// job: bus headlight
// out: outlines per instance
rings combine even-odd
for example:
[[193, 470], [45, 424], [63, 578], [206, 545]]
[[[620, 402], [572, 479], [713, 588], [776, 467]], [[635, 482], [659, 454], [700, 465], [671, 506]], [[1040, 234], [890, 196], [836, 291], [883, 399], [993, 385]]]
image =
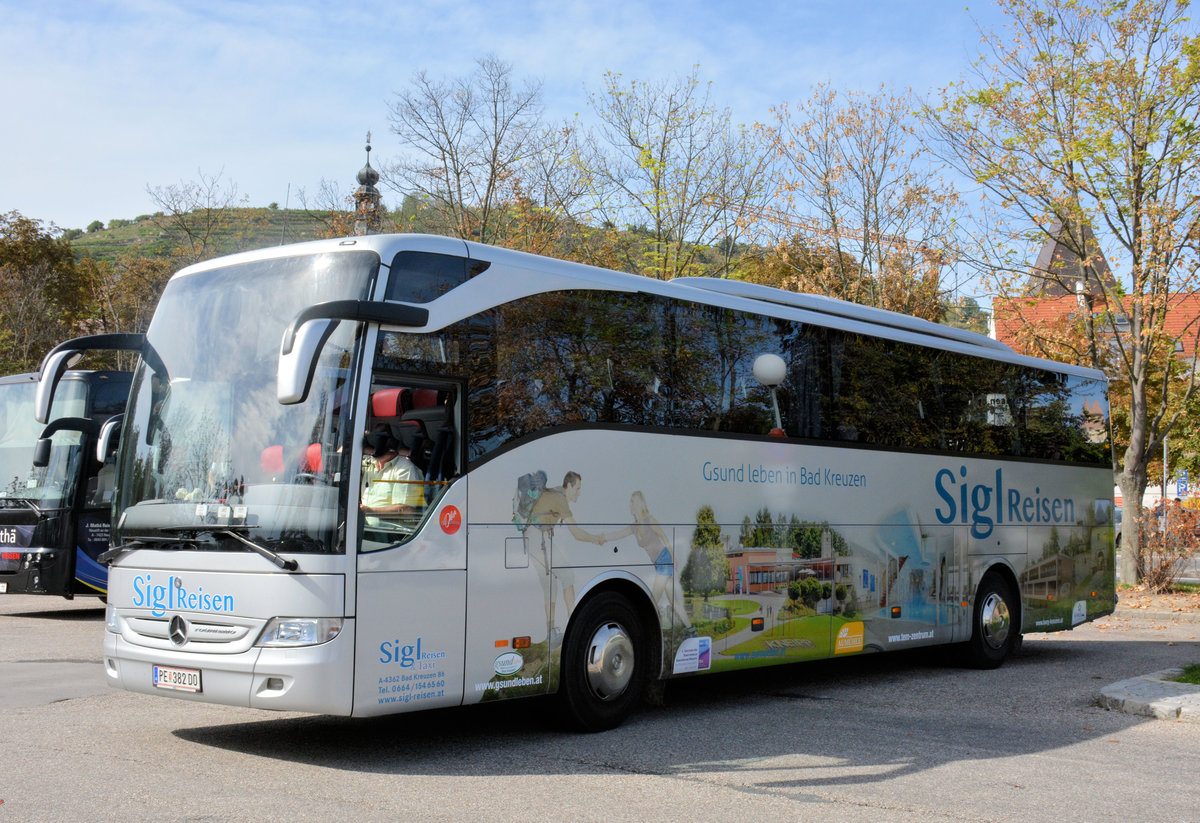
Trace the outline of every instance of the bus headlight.
[[105, 620], [105, 627], [108, 632], [113, 633], [119, 633], [119, 628], [116, 610], [112, 603], [106, 605]]
[[333, 639], [340, 633], [343, 623], [343, 618], [315, 618], [275, 617], [268, 621], [256, 645], [262, 647], [294, 647], [323, 644]]

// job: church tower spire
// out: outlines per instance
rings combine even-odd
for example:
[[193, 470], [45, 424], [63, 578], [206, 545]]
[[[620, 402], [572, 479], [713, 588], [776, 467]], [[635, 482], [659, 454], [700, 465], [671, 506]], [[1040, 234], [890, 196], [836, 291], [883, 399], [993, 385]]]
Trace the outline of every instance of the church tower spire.
[[355, 205], [354, 235], [359, 236], [380, 233], [382, 219], [381, 210], [381, 195], [375, 185], [379, 180], [379, 173], [370, 165], [371, 135], [369, 131], [366, 136], [367, 163], [358, 173], [356, 179], [360, 186], [353, 194]]

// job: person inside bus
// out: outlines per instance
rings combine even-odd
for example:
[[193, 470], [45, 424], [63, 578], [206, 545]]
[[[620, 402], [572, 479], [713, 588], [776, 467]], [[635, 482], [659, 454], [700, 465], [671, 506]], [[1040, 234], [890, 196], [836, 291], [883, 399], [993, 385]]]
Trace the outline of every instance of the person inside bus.
[[423, 506], [423, 474], [409, 458], [410, 452], [380, 426], [364, 436], [360, 508], [365, 515], [367, 525], [377, 526], [384, 520], [414, 524]]

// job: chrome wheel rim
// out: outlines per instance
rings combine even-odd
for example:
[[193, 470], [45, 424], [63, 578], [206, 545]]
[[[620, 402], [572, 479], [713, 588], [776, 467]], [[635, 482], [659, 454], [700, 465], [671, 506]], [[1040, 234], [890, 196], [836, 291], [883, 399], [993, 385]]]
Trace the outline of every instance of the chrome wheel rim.
[[981, 631], [983, 639], [989, 648], [999, 650], [1005, 646], [1011, 629], [1011, 616], [1006, 602], [999, 594], [992, 592], [985, 598], [981, 612]]
[[603, 701], [610, 701], [619, 697], [628, 687], [632, 679], [635, 660], [633, 642], [622, 625], [616, 622], [607, 622], [598, 627], [588, 643], [586, 662], [586, 677], [589, 688], [596, 697]]

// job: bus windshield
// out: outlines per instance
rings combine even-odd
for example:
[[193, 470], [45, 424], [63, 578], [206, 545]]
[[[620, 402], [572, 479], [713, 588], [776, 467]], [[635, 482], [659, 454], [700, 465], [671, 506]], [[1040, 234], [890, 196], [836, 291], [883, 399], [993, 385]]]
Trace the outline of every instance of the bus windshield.
[[350, 374], [356, 335], [355, 324], [340, 324], [322, 350], [307, 402], [283, 406], [276, 399], [276, 366], [283, 329], [304, 306], [336, 299], [364, 299], [380, 262], [372, 251], [271, 259], [188, 274], [173, 280], [164, 292], [147, 335], [147, 349], [135, 375], [126, 416], [115, 541], [161, 541], [166, 545], [234, 549], [243, 546], [233, 533], [281, 552], [338, 552], [338, 486], [348, 433]]
[[[68, 505], [74, 492], [81, 455], [82, 436], [78, 431], [62, 430], [52, 436], [51, 462], [47, 467], [33, 467], [34, 447], [43, 428], [34, 418], [34, 401], [37, 384], [33, 381], [0, 384], [0, 501], [29, 501], [41, 508], [54, 508]], [[52, 419], [67, 417], [81, 417], [85, 414], [87, 387], [85, 382], [68, 380], [63, 382], [52, 409]]]

